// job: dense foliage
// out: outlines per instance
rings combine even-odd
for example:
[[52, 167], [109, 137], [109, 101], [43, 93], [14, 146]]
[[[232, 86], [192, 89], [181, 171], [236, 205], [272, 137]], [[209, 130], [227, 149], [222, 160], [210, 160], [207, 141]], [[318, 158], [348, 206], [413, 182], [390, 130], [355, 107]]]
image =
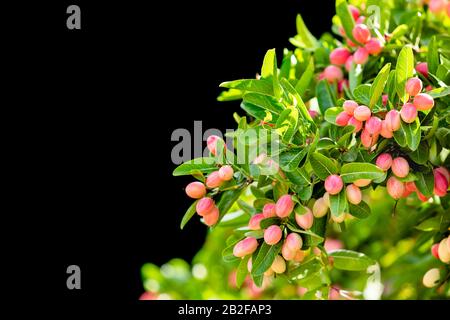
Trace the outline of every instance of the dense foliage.
[[[309, 32], [300, 15], [297, 19], [297, 34], [289, 41], [297, 48], [285, 51], [280, 64], [273, 48], [264, 57], [261, 73], [256, 78], [223, 82], [220, 87], [229, 89], [218, 96], [220, 101], [241, 100], [245, 116], [234, 115], [238, 129], [225, 137], [211, 136], [207, 140], [210, 156], [189, 161], [176, 168], [173, 175], [191, 175], [198, 180], [186, 186], [186, 194], [195, 200], [182, 219], [182, 229], [197, 212], [212, 231], [205, 246], [193, 262], [204, 269], [202, 280], [216, 277], [214, 289], [198, 288], [199, 279], [186, 274], [189, 266], [178, 260], [184, 267], [185, 282], [196, 282], [171, 293], [175, 297], [187, 298], [230, 297], [256, 298], [260, 297], [320, 299], [325, 298], [434, 298], [450, 296], [450, 236], [449, 155], [450, 143], [450, 33], [450, 4], [443, 0], [429, 2], [394, 0], [353, 1], [337, 0], [332, 32], [317, 39]], [[160, 279], [158, 287], [167, 280], [156, 267], [147, 264], [142, 270], [149, 291], [154, 291], [155, 277]], [[230, 280], [234, 290], [217, 289], [219, 285], [227, 288]], [[232, 280], [222, 276], [224, 271], [230, 272]], [[187, 294], [188, 287], [197, 294]], [[219, 252], [224, 261], [219, 262]]]

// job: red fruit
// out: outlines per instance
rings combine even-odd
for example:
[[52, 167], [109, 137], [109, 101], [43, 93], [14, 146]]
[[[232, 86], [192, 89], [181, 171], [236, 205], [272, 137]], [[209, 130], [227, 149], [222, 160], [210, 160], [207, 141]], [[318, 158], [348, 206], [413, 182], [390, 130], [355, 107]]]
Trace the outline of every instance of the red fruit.
[[376, 38], [371, 38], [364, 46], [368, 53], [374, 55], [378, 55], [383, 49], [383, 47], [380, 41]]
[[250, 218], [248, 226], [250, 230], [260, 230], [260, 224], [261, 220], [265, 219], [264, 215], [262, 213], [256, 214]]
[[201, 216], [203, 216], [207, 215], [212, 212], [212, 211], [215, 207], [215, 204], [213, 199], [208, 197], [204, 197], [198, 201], [196, 205], [196, 209], [197, 213]]
[[353, 62], [357, 64], [364, 64], [368, 61], [369, 55], [368, 51], [363, 47], [361, 47], [357, 49], [353, 55]]
[[358, 106], [358, 105], [355, 101], [351, 100], [345, 100], [343, 104], [343, 108], [346, 113], [351, 116], [353, 116], [354, 111]]
[[381, 154], [377, 157], [376, 164], [378, 167], [384, 171], [387, 171], [391, 167], [393, 160], [391, 155], [387, 153], [382, 153], [384, 154]]
[[256, 239], [252, 237], [247, 237], [236, 244], [233, 249], [233, 255], [237, 257], [243, 257], [247, 255], [251, 254], [257, 249], [258, 245], [258, 243]]
[[382, 122], [382, 128], [380, 134], [383, 137], [389, 139], [393, 137], [393, 132], [387, 129], [387, 123], [384, 119]]
[[324, 78], [330, 83], [344, 79], [343, 78], [343, 73], [341, 69], [340, 68], [333, 65], [332, 65], [325, 67], [323, 74], [324, 74]]
[[357, 120], [352, 116], [348, 121], [347, 125], [351, 125], [355, 127], [354, 132], [359, 132], [362, 128], [362, 122]]
[[411, 123], [415, 121], [417, 117], [418, 113], [417, 109], [414, 105], [410, 103], [405, 103], [407, 104], [403, 105], [400, 111], [400, 114], [403, 121], [407, 123]]
[[398, 111], [394, 110], [390, 110], [386, 115], [385, 117], [386, 125], [386, 129], [393, 132], [399, 130], [401, 126], [400, 115]]
[[348, 113], [344, 111], [340, 112], [336, 118], [336, 125], [341, 126], [346, 126], [351, 116]]
[[302, 228], [306, 230], [306, 229], [310, 229], [312, 226], [314, 221], [314, 217], [312, 211], [307, 206], [306, 209], [307, 212], [301, 215], [296, 213], [295, 215], [295, 219], [298, 225]]
[[348, 5], [348, 9], [349, 9], [355, 21], [359, 18], [360, 13], [358, 9], [354, 6], [352, 5]]
[[406, 83], [405, 89], [407, 93], [411, 96], [415, 96], [421, 92], [422, 90], [422, 86], [423, 86], [422, 82], [419, 78], [415, 77], [414, 78], [410, 78]]
[[338, 65], [344, 65], [347, 59], [351, 54], [351, 52], [346, 48], [335, 48], [330, 54], [330, 60], [331, 64]]
[[414, 97], [414, 99], [413, 103], [416, 108], [423, 111], [431, 109], [434, 105], [434, 100], [429, 94], [425, 93], [420, 93]]
[[376, 143], [378, 140], [379, 135], [372, 135], [365, 129], [363, 129], [360, 137], [361, 139], [361, 141], [364, 147], [369, 148], [376, 144]]
[[228, 181], [232, 179], [233, 177], [234, 171], [232, 167], [228, 165], [224, 165], [226, 166], [222, 166], [219, 170], [219, 174], [220, 178], [224, 181]]
[[382, 95], [382, 102], [383, 106], [386, 106], [388, 102], [388, 96], [389, 95], [386, 94]]
[[353, 56], [352, 55], [348, 57], [345, 63], [345, 68], [347, 72], [350, 72], [353, 60]]
[[318, 112], [314, 110], [310, 110], [309, 108], [308, 112], [312, 118], [314, 118], [318, 116]]
[[302, 239], [299, 234], [295, 233], [290, 233], [286, 238], [285, 243], [288, 248], [293, 251], [297, 251], [301, 249], [303, 243]]
[[347, 200], [351, 203], [355, 205], [357, 205], [361, 202], [362, 198], [362, 194], [360, 189], [356, 186], [353, 184], [349, 184], [346, 188], [346, 192]]
[[429, 197], [424, 196], [418, 189], [416, 192], [416, 193], [419, 199], [423, 202], [424, 202], [428, 201]]
[[421, 74], [426, 78], [428, 78], [428, 69], [427, 62], [422, 62], [418, 64], [417, 64], [415, 68], [417, 72]]
[[405, 177], [409, 174], [409, 170], [410, 168], [408, 163], [406, 159], [402, 157], [398, 157], [394, 159], [393, 159], [391, 168], [394, 175], [400, 178], [404, 178]]
[[446, 177], [447, 181], [449, 181], [450, 184], [450, 173], [446, 168], [441, 166], [441, 167], [436, 168], [434, 169], [435, 171], [440, 173]]
[[191, 198], [195, 199], [199, 199], [205, 196], [206, 192], [206, 189], [203, 183], [199, 182], [193, 182], [189, 184], [186, 187], [185, 191], [187, 195]]
[[410, 192], [416, 192], [417, 190], [417, 188], [414, 181], [409, 181], [411, 182], [406, 182], [405, 185], [405, 189], [409, 191]]
[[437, 244], [433, 244], [433, 246], [431, 248], [432, 255], [437, 259], [439, 259], [438, 249], [439, 247], [439, 243], [435, 243]]
[[349, 47], [357, 47], [358, 45], [356, 44], [348, 38], [347, 37], [346, 42]]
[[223, 182], [219, 174], [219, 171], [214, 171], [207, 176], [206, 182], [206, 186], [209, 188], [216, 188], [220, 186]]
[[272, 203], [268, 203], [264, 205], [263, 210], [263, 214], [265, 218], [275, 217], [276, 215], [276, 205]]
[[395, 199], [397, 200], [401, 198], [404, 193], [405, 189], [404, 184], [395, 177], [393, 176], [389, 178], [387, 182], [387, 190], [390, 196]]
[[353, 36], [357, 42], [364, 44], [367, 42], [368, 42], [371, 37], [370, 31], [366, 25], [364, 24], [356, 24], [352, 31]]
[[364, 121], [368, 120], [371, 116], [371, 110], [366, 106], [360, 105], [362, 106], [358, 106], [354, 111], [354, 113], [353, 115], [356, 120], [360, 121]]
[[290, 215], [294, 208], [295, 203], [293, 201], [291, 196], [289, 195], [283, 195], [283, 196], [279, 198], [276, 204], [275, 211], [277, 216], [281, 218], [284, 218]]
[[214, 207], [210, 213], [204, 216], [203, 217], [204, 223], [209, 226], [211, 226], [217, 223], [220, 214], [218, 208], [216, 207]]
[[282, 235], [282, 231], [280, 227], [276, 225], [272, 225], [265, 230], [264, 235], [264, 241], [269, 245], [274, 245], [278, 243], [281, 239]]
[[210, 152], [214, 155], [216, 155], [217, 151], [216, 150], [217, 140], [222, 139], [218, 136], [216, 135], [212, 135], [207, 138], [207, 146]]
[[436, 170], [434, 170], [434, 194], [440, 197], [444, 197], [447, 193], [447, 188], [448, 190], [449, 183], [446, 177], [438, 171]]
[[444, 0], [430, 0], [428, 4], [428, 7], [431, 13], [432, 12], [434, 14], [438, 14], [445, 9], [446, 3], [446, 1]]
[[407, 190], [405, 186], [404, 194], [403, 192], [402, 197], [403, 198], [407, 198], [412, 192]]
[[382, 122], [380, 118], [373, 116], [371, 116], [367, 121], [365, 124], [365, 129], [372, 135], [377, 135], [381, 132], [382, 126]]
[[331, 175], [327, 177], [324, 184], [325, 188], [326, 191], [331, 195], [335, 195], [339, 193], [342, 190], [343, 186], [343, 182], [341, 177], [337, 175]]

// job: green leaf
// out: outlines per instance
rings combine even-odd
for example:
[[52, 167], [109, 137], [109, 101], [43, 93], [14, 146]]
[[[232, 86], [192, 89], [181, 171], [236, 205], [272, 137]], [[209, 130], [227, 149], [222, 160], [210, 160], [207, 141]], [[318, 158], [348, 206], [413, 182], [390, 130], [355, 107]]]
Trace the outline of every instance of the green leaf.
[[353, 271], [367, 271], [368, 267], [375, 264], [375, 261], [367, 256], [365, 254], [353, 251], [340, 249], [342, 250], [337, 250], [328, 254], [333, 258], [333, 266], [338, 269], [342, 270]]
[[339, 107], [331, 107], [326, 110], [324, 117], [325, 120], [330, 123], [335, 125], [336, 123], [336, 119], [337, 115], [343, 111], [343, 108]]
[[349, 88], [351, 92], [354, 92], [355, 88], [361, 84], [363, 73], [363, 65], [357, 64], [356, 64], [352, 62], [351, 67], [349, 74]]
[[353, 163], [347, 163], [342, 166], [340, 175], [344, 183], [350, 183], [356, 180], [361, 179], [369, 179], [373, 180], [382, 178], [384, 174], [383, 170], [382, 170], [375, 165], [370, 163], [363, 163], [355, 162]]
[[429, 147], [427, 142], [425, 141], [423, 141], [415, 151], [409, 153], [409, 157], [415, 162], [419, 164], [426, 164], [427, 160], [428, 162], [429, 154]]
[[367, 203], [363, 201], [362, 201], [357, 205], [356, 205], [349, 203], [349, 210], [351, 215], [357, 218], [361, 219], [365, 219], [369, 217], [371, 213], [371, 210]]
[[178, 166], [173, 172], [173, 176], [178, 176], [195, 174], [199, 172], [204, 172], [208, 173], [217, 170], [217, 166], [215, 164], [215, 157], [205, 157], [203, 158], [196, 158], [186, 162]]
[[244, 239], [244, 237], [242, 236], [238, 237], [234, 236], [236, 237], [231, 238], [231, 241], [228, 241], [228, 238], [226, 244], [227, 246], [223, 249], [222, 253], [222, 257], [225, 262], [231, 262], [236, 261], [241, 259], [239, 258], [234, 256], [233, 253], [234, 246], [240, 241]]
[[330, 200], [330, 211], [333, 216], [338, 217], [345, 213], [345, 210], [347, 206], [347, 201], [345, 193], [345, 189], [343, 187], [343, 190], [339, 193], [335, 195], [331, 195], [329, 196]]
[[248, 274], [248, 271], [247, 264], [250, 257], [250, 255], [248, 255], [241, 259], [236, 272], [236, 284], [237, 288], [240, 288], [244, 282], [247, 274]]
[[396, 72], [395, 70], [391, 70], [386, 84], [385, 91], [388, 96], [389, 101], [393, 104], [396, 96], [396, 88], [395, 90], [396, 82]]
[[271, 49], [266, 52], [263, 62], [263, 65], [261, 71], [261, 77], [266, 79], [273, 76], [274, 74], [273, 72], [276, 67], [276, 54], [275, 49]]
[[316, 95], [321, 113], [324, 114], [326, 110], [335, 106], [335, 102], [333, 97], [329, 83], [325, 80], [322, 80], [317, 83], [316, 88]]
[[257, 119], [260, 120], [264, 121], [267, 115], [267, 111], [264, 109], [251, 103], [244, 101], [242, 101], [242, 102], [240, 105], [243, 110], [251, 116], [252, 116]]
[[[284, 109], [283, 105], [280, 103], [274, 98], [273, 97], [257, 93], [248, 93], [244, 95], [243, 99], [246, 103], [247, 102], [271, 112], [272, 114], [279, 115]], [[276, 119], [274, 119], [274, 122], [276, 122]]]
[[394, 138], [397, 143], [402, 147], [406, 147], [407, 143], [406, 142], [406, 135], [403, 126], [401, 126], [400, 129], [394, 132]]
[[289, 96], [293, 98], [293, 104], [295, 107], [300, 113], [303, 119], [307, 121], [311, 124], [314, 129], [315, 126], [314, 121], [309, 113], [307, 108], [298, 92], [296, 90], [290, 83], [287, 79], [282, 78], [280, 82], [280, 84], [285, 93]]
[[270, 268], [275, 258], [281, 250], [282, 245], [282, 241], [280, 241], [274, 245], [269, 245], [265, 242], [263, 242], [256, 258], [253, 262], [252, 267], [252, 274], [257, 275], [261, 275]]
[[413, 52], [411, 46], [408, 45], [403, 47], [399, 54], [397, 61], [396, 70], [396, 90], [398, 95], [403, 103], [408, 102], [409, 96], [405, 91], [405, 87], [407, 80], [413, 76], [414, 72], [414, 57]]
[[435, 99], [438, 98], [446, 97], [444, 96], [450, 95], [450, 87], [441, 87], [432, 90], [428, 92], [427, 93]]
[[265, 229], [272, 225], [279, 225], [280, 223], [280, 219], [276, 217], [272, 217], [270, 218], [266, 218], [260, 221], [260, 225], [261, 229]]
[[300, 78], [295, 87], [296, 91], [302, 96], [306, 93], [305, 92], [309, 86], [314, 75], [314, 61], [313, 57], [311, 57], [307, 66], [307, 67]]
[[355, 88], [355, 89], [353, 92], [353, 94], [355, 98], [355, 100], [361, 104], [365, 105], [369, 105], [370, 101], [370, 97], [371, 85], [367, 84], [362, 84]]
[[332, 160], [320, 153], [316, 152], [312, 154], [311, 153], [310, 162], [312, 167], [317, 176], [322, 180], [324, 180], [330, 175], [335, 174], [339, 171], [338, 170], [335, 164]]
[[231, 190], [226, 191], [222, 193], [219, 202], [217, 203], [217, 207], [219, 210], [220, 214], [218, 222], [220, 222], [224, 215], [229, 211], [232, 206], [237, 200], [245, 188], [245, 186], [241, 186], [237, 189]]
[[301, 46], [305, 48], [312, 49], [316, 48], [318, 45], [316, 38], [312, 35], [306, 26], [300, 14], [298, 14], [296, 20], [297, 35], [298, 35], [297, 39], [301, 45]]
[[290, 172], [296, 170], [299, 166], [300, 163], [304, 158], [307, 154], [307, 153], [309, 149], [307, 147], [300, 150], [295, 150], [284, 152], [280, 155], [279, 163], [281, 168], [285, 171]]
[[369, 108], [371, 108], [372, 109], [379, 100], [383, 92], [385, 86], [388, 79], [391, 65], [392, 64], [388, 63], [381, 69], [374, 81], [370, 89], [370, 97]]
[[296, 185], [303, 186], [311, 184], [309, 175], [307, 174], [305, 170], [301, 169], [298, 169], [291, 172], [287, 172], [285, 173], [287, 178], [294, 184]]
[[449, 149], [450, 149], [450, 129], [446, 128], [438, 128], [436, 131], [435, 135], [442, 147]]
[[392, 41], [401, 37], [407, 33], [409, 29], [408, 25], [404, 24], [401, 24], [396, 27], [391, 34], [391, 41]]
[[414, 122], [409, 124], [402, 121], [402, 127], [405, 133], [405, 137], [407, 146], [413, 151], [415, 151], [418, 147], [420, 143], [421, 137], [420, 123], [418, 117]]
[[434, 187], [434, 176], [432, 172], [428, 173], [416, 172], [415, 174], [417, 179], [415, 182], [415, 184], [417, 188], [423, 195], [427, 197], [431, 197], [433, 195]]
[[197, 199], [195, 202], [193, 202], [184, 215], [180, 224], [180, 229], [183, 229], [184, 227], [191, 218], [195, 215], [196, 211], [196, 205], [198, 201]]
[[435, 74], [437, 70], [440, 63], [439, 60], [439, 55], [437, 45], [436, 36], [432, 36], [428, 46], [427, 61], [428, 69], [430, 73]]
[[355, 22], [353, 17], [348, 7], [347, 1], [345, 0], [336, 0], [336, 12], [339, 17], [340, 20], [344, 29], [346, 35], [352, 42], [357, 43], [358, 43], [354, 38], [352, 32], [353, 29], [355, 25]]
[[272, 82], [265, 79], [243, 79], [239, 80], [220, 83], [220, 87], [232, 89], [237, 89], [246, 92], [255, 92], [267, 95], [274, 95], [273, 86]]

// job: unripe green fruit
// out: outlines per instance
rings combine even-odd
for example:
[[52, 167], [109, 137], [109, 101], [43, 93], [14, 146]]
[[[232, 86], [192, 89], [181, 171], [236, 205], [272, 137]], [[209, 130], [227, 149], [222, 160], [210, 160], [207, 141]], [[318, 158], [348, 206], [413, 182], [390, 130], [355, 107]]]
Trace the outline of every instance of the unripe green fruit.
[[440, 277], [440, 272], [438, 268], [432, 268], [426, 272], [423, 278], [423, 285], [428, 288], [431, 288], [435, 286], [439, 283]]
[[196, 181], [198, 182], [193, 182], [187, 185], [185, 191], [187, 195], [191, 198], [195, 199], [199, 199], [205, 196], [206, 194], [206, 189], [203, 183]]
[[277, 255], [274, 260], [271, 266], [271, 268], [274, 272], [278, 274], [283, 273], [286, 271], [286, 263], [284, 259], [281, 256]]
[[317, 199], [313, 206], [313, 213], [314, 217], [319, 218], [320, 218], [326, 215], [328, 210], [328, 206], [326, 204], [324, 199], [322, 198], [318, 198], [320, 199]]
[[330, 207], [330, 197], [329, 199], [330, 194], [327, 192], [325, 192], [322, 198], [323, 198], [323, 200], [327, 207]]
[[219, 177], [224, 181], [228, 181], [232, 179], [233, 177], [234, 172], [232, 167], [228, 165], [224, 165], [226, 166], [222, 166], [219, 170]]

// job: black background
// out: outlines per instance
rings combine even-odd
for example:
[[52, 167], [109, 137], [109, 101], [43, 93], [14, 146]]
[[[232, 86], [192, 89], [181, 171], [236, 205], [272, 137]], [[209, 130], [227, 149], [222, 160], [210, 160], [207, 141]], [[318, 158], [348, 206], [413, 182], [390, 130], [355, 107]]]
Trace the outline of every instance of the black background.
[[[139, 269], [146, 261], [160, 265], [175, 257], [180, 257], [189, 261], [202, 245], [207, 229], [194, 218], [183, 231], [179, 231], [179, 222], [190, 202], [182, 189], [191, 179], [172, 177], [171, 149], [177, 143], [171, 142], [172, 131], [177, 128], [193, 129], [193, 120], [203, 120], [203, 128], [235, 128], [232, 112], [240, 110], [238, 103], [218, 103], [216, 98], [220, 91], [218, 85], [223, 81], [254, 77], [259, 70], [265, 53], [269, 48], [276, 48], [280, 60], [284, 46], [293, 49], [287, 39], [296, 34], [295, 17], [300, 12], [311, 32], [317, 36], [330, 29], [334, 8], [334, 0], [305, 1], [301, 0], [265, 1], [258, 0], [198, 1], [72, 1], [38, 3], [18, 8], [19, 17], [10, 26], [19, 51], [15, 83], [20, 85], [21, 91], [16, 96], [15, 103], [33, 128], [21, 147], [25, 152], [23, 168], [26, 176], [21, 186], [31, 195], [17, 203], [30, 205], [28, 221], [33, 240], [27, 245], [33, 254], [22, 254], [29, 265], [37, 264], [45, 270], [36, 277], [53, 298], [69, 301], [100, 299], [135, 301], [143, 291]], [[82, 290], [66, 290], [66, 267], [72, 264], [80, 265], [82, 272]], [[81, 9], [82, 30], [66, 30], [66, 7], [77, 3]]]

